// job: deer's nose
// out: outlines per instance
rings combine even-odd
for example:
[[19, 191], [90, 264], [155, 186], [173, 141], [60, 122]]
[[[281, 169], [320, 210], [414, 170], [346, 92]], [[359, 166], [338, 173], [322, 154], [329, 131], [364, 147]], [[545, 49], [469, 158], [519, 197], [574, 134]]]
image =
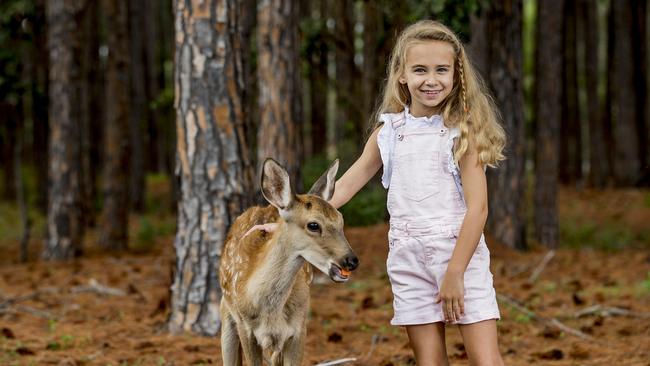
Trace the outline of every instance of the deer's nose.
[[354, 270], [358, 267], [359, 261], [358, 257], [356, 255], [352, 254], [345, 257], [343, 265], [348, 268], [350, 270]]

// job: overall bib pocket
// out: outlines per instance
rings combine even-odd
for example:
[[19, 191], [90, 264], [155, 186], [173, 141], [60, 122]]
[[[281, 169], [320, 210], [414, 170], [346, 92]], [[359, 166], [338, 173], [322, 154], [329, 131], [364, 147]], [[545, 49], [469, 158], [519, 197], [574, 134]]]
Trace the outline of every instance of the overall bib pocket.
[[414, 153], [406, 154], [400, 157], [401, 162], [394, 167], [400, 172], [396, 172], [401, 179], [397, 182], [400, 189], [400, 195], [408, 199], [415, 201], [421, 201], [439, 193], [440, 161], [439, 152], [428, 152], [426, 153]]

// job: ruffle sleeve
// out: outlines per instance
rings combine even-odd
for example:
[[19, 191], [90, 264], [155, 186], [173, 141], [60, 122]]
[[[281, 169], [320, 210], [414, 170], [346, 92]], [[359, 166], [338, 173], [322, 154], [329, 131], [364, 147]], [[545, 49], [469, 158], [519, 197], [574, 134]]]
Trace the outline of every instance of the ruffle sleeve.
[[390, 184], [390, 179], [392, 172], [392, 164], [391, 159], [393, 155], [395, 135], [395, 130], [393, 127], [393, 122], [400, 118], [401, 114], [389, 113], [379, 115], [379, 121], [384, 123], [377, 135], [377, 141], [383, 165], [382, 182], [383, 187], [387, 189]]
[[460, 130], [456, 127], [450, 129], [448, 136], [446, 149], [447, 163], [447, 169], [452, 175], [457, 189], [459, 202], [463, 206], [465, 206], [464, 193], [460, 174], [460, 170], [459, 166], [455, 160], [453, 151], [454, 149], [455, 140], [460, 137]]
[[457, 163], [454, 158], [453, 150], [454, 150], [455, 139], [460, 137], [460, 131], [457, 127], [449, 129], [446, 152], [448, 157], [447, 162], [447, 167], [449, 172], [455, 176], [460, 174], [460, 169]]

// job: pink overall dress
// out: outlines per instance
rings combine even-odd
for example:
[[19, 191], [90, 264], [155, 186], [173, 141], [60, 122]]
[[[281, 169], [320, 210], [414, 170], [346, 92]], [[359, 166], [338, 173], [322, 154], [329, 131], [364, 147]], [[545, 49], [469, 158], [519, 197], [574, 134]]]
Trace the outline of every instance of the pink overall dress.
[[[457, 171], [451, 172], [453, 139], [439, 116], [426, 126], [409, 123], [410, 116], [407, 111], [383, 127], [393, 129], [394, 143], [392, 147], [390, 181], [387, 206], [390, 214], [389, 249], [387, 268], [394, 297], [394, 315], [391, 325], [407, 325], [424, 324], [444, 321], [442, 303], [434, 303], [446, 272], [466, 210], [462, 189]], [[458, 320], [457, 324], [469, 324], [500, 317], [490, 269], [489, 251], [482, 234], [475, 252], [464, 274], [464, 297], [465, 315]]]

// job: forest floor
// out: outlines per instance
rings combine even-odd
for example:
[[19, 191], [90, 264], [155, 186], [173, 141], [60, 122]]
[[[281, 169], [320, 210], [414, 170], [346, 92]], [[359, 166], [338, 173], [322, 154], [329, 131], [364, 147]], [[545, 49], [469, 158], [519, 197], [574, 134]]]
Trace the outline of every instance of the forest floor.
[[[562, 247], [533, 282], [530, 278], [548, 252], [535, 245], [527, 252], [515, 252], [487, 239], [492, 255], [492, 267], [502, 318], [498, 323], [500, 348], [506, 365], [650, 365], [650, 191], [563, 191], [561, 195]], [[17, 240], [0, 240], [0, 365], [221, 365], [219, 339], [189, 335], [170, 335], [165, 328], [173, 255], [172, 234], [155, 238], [155, 245], [145, 253], [130, 252], [111, 256], [98, 250], [70, 263], [48, 263], [36, 260], [23, 264], [17, 262]], [[346, 235], [360, 258], [361, 265], [346, 285], [317, 278], [313, 286], [304, 365], [351, 357], [358, 359], [349, 365], [415, 365], [404, 329], [389, 325], [392, 314], [392, 296], [385, 270], [387, 224], [379, 224], [371, 227], [347, 228]], [[447, 328], [447, 347], [452, 365], [468, 365], [467, 357], [457, 327]], [[102, 286], [118, 290], [111, 294], [95, 292]], [[34, 241], [31, 258], [38, 258], [38, 243]]]

